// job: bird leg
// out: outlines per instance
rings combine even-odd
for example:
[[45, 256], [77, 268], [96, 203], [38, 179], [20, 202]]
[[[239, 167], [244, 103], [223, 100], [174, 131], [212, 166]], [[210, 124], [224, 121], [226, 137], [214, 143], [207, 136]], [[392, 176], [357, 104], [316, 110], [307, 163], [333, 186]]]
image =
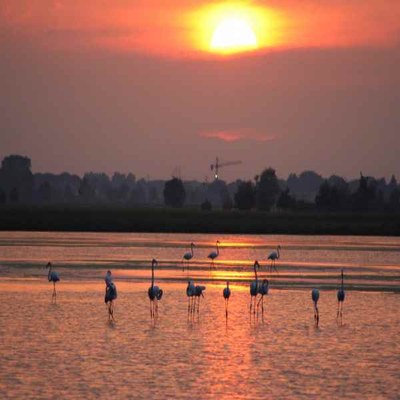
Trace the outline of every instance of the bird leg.
[[276, 261], [274, 260], [273, 268], [274, 268], [277, 273], [278, 273], [277, 269], [276, 268], [276, 264], [275, 266]]
[[109, 321], [113, 321], [114, 320], [113, 313], [113, 301], [110, 301], [109, 304], [108, 308], [109, 314]]

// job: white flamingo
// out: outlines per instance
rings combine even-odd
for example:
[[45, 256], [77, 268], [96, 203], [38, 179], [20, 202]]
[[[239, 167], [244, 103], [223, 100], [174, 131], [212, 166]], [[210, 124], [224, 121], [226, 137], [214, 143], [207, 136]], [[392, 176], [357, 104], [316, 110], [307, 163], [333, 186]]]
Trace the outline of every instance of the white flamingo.
[[314, 303], [314, 319], [317, 326], [318, 326], [319, 322], [319, 312], [317, 304], [319, 299], [319, 290], [315, 288], [313, 289], [312, 290], [312, 299]]
[[225, 300], [225, 305], [226, 317], [228, 317], [228, 309], [229, 299], [231, 295], [231, 291], [229, 287], [229, 281], [227, 281], [226, 284], [227, 285], [223, 290], [223, 296]]
[[344, 282], [344, 279], [343, 268], [341, 271], [341, 285], [337, 293], [338, 305], [337, 313], [337, 317], [342, 317], [343, 305], [343, 303], [345, 299]]
[[216, 251], [213, 251], [207, 256], [211, 261], [210, 267], [214, 265], [214, 261], [219, 255], [219, 249], [218, 245], [221, 243], [217, 240], [216, 243]]
[[268, 260], [271, 260], [270, 268], [270, 272], [272, 272], [272, 268], [274, 268], [277, 273], [277, 270], [275, 264], [276, 260], [280, 258], [280, 250], [281, 246], [279, 244], [277, 247], [277, 250], [270, 253], [268, 257]]
[[152, 274], [151, 285], [148, 290], [148, 295], [150, 302], [150, 314], [152, 318], [155, 317], [155, 314], [158, 313], [158, 301], [162, 299], [163, 294], [163, 290], [159, 288], [160, 287], [154, 285], [154, 269], [156, 265], [158, 265], [157, 259], [153, 259], [151, 269], [152, 267]]
[[60, 279], [59, 275], [56, 271], [52, 271], [52, 266], [51, 262], [48, 262], [46, 266], [49, 270], [48, 273], [48, 280], [49, 282], [53, 282], [53, 290], [52, 299], [56, 300], [56, 285], [55, 287], [56, 282], [60, 281]]
[[193, 258], [194, 254], [193, 247], [194, 249], [195, 245], [192, 241], [191, 246], [191, 251], [184, 254], [183, 257], [183, 261], [182, 259], [183, 265], [183, 272], [184, 270], [185, 265], [184, 263], [186, 260], [187, 264], [187, 270], [189, 267], [189, 261]]
[[[257, 272], [257, 267], [259, 270], [260, 266], [257, 260], [254, 263], [253, 267], [254, 267], [255, 280], [250, 283], [250, 292], [251, 298], [250, 309], [250, 313], [251, 313], [253, 308], [253, 312], [255, 315], [256, 309], [256, 300], [258, 293], [258, 288], [259, 286]], [[254, 309], [253, 306], [253, 301], [254, 303]]]

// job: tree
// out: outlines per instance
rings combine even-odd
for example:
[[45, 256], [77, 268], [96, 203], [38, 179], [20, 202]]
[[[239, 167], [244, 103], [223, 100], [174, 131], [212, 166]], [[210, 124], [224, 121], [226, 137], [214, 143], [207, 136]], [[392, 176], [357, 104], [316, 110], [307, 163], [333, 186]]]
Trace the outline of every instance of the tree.
[[81, 182], [78, 193], [79, 193], [80, 197], [86, 202], [90, 202], [94, 200], [95, 196], [95, 191], [94, 189], [89, 182], [88, 176], [84, 176], [84, 177]]
[[296, 198], [290, 195], [290, 191], [288, 187], [286, 190], [282, 191], [278, 199], [277, 203], [277, 207], [283, 209], [291, 209], [295, 208], [296, 204]]
[[255, 187], [251, 180], [246, 182], [242, 182], [240, 183], [234, 196], [235, 206], [237, 208], [240, 210], [249, 210], [254, 208], [256, 200]]
[[13, 203], [17, 203], [19, 200], [19, 193], [17, 188], [15, 186], [11, 191], [9, 197], [10, 197], [10, 201]]
[[204, 211], [210, 211], [212, 210], [212, 206], [211, 202], [207, 199], [205, 201], [201, 203], [201, 209]]
[[47, 181], [46, 181], [40, 185], [38, 192], [40, 197], [41, 202], [46, 203], [50, 203], [52, 200], [53, 191], [51, 186], [49, 182]]
[[33, 186], [34, 186], [33, 175], [31, 171], [31, 160], [27, 157], [16, 155], [10, 155], [3, 159], [0, 171], [0, 184], [4, 191], [8, 193], [8, 197], [11, 202], [28, 203], [32, 200]]
[[4, 190], [0, 188], [0, 204], [5, 204], [7, 199], [6, 194]]
[[279, 183], [274, 169], [268, 168], [263, 171], [259, 179], [258, 183], [256, 187], [256, 200], [257, 208], [261, 210], [269, 211], [275, 204], [280, 191]]
[[166, 205], [171, 207], [178, 208], [182, 207], [185, 201], [186, 194], [182, 180], [178, 178], [173, 178], [166, 182], [164, 188], [163, 195], [164, 193], [164, 201]]
[[363, 176], [361, 172], [360, 175], [359, 186], [353, 197], [353, 207], [354, 211], [368, 211], [372, 207], [376, 197], [376, 186], [372, 183], [368, 183], [369, 178]]
[[391, 192], [389, 198], [389, 206], [390, 210], [395, 211], [399, 211], [400, 209], [400, 189], [397, 187], [395, 187]]

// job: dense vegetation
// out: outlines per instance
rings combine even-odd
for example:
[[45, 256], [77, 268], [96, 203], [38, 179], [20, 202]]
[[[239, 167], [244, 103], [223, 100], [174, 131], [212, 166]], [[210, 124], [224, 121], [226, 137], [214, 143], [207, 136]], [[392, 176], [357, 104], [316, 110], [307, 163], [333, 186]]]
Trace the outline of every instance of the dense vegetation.
[[144, 208], [109, 207], [99, 206], [19, 206], [0, 206], [0, 230], [78, 231], [110, 231], [133, 232], [179, 232], [242, 233], [259, 234], [263, 233], [290, 234], [339, 234], [370, 235], [400, 235], [400, 213], [370, 213], [294, 212], [281, 212], [271, 213], [259, 211], [244, 211], [230, 210], [207, 211], [198, 209]]
[[325, 179], [313, 171], [306, 171], [299, 175], [291, 174], [287, 180], [278, 179], [274, 168], [266, 168], [252, 180], [246, 181], [237, 180], [228, 184], [221, 180], [210, 182], [183, 181], [177, 177], [164, 181], [137, 180], [133, 174], [127, 175], [116, 173], [111, 178], [103, 173], [87, 173], [81, 178], [75, 175], [32, 174], [30, 158], [15, 155], [4, 158], [0, 170], [0, 229], [54, 230], [191, 232], [264, 233], [347, 234], [399, 235], [400, 188], [394, 175], [387, 184], [384, 178], [378, 179], [361, 175], [359, 179], [347, 181], [338, 175]]

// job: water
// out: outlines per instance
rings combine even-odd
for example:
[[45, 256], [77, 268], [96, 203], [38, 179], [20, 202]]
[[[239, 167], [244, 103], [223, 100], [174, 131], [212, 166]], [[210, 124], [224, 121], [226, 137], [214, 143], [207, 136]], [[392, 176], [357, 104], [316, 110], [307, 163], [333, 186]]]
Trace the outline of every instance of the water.
[[[218, 237], [211, 235], [103, 234], [4, 233], [0, 235], [0, 340], [0, 398], [189, 398], [333, 398], [398, 398], [400, 377], [400, 295], [400, 239], [388, 238], [274, 236], [218, 236], [222, 246], [216, 267], [211, 269], [206, 257]], [[251, 319], [248, 310], [249, 303], [248, 280], [253, 279], [252, 266], [254, 259], [261, 261], [260, 277], [268, 277], [271, 283], [264, 314]], [[164, 290], [157, 321], [150, 320], [147, 292], [149, 284], [149, 262], [155, 256], [161, 267], [156, 272], [156, 281]], [[119, 294], [115, 308], [116, 323], [108, 323], [104, 301], [104, 271], [112, 267]], [[198, 315], [188, 317], [185, 290], [188, 277], [208, 286]], [[44, 265], [50, 259], [61, 276], [56, 305], [51, 302], [52, 286], [46, 280]], [[345, 270], [346, 297], [342, 322], [336, 319], [336, 294], [341, 267]], [[279, 243], [282, 247], [277, 274], [270, 275], [266, 266], [266, 256]], [[319, 328], [314, 326], [310, 286], [321, 288], [319, 306], [321, 318]], [[195, 259], [188, 272], [182, 272], [181, 258], [191, 241], [196, 242]], [[232, 295], [226, 320], [222, 292], [226, 276], [231, 280]]]

